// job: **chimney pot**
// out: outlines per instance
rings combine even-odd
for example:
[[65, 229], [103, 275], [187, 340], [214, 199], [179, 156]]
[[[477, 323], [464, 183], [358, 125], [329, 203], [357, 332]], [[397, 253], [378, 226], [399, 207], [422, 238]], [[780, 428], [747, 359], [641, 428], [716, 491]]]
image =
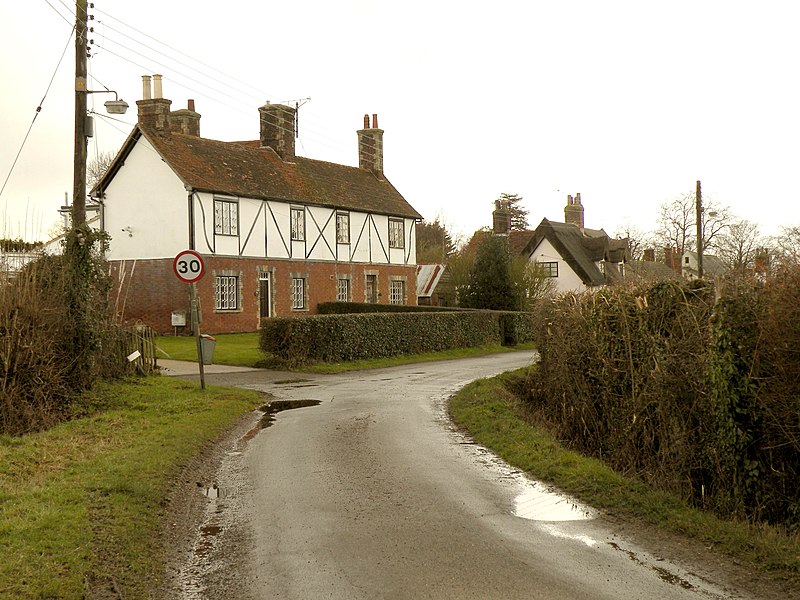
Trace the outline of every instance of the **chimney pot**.
[[194, 99], [189, 99], [188, 102], [188, 110], [195, 112], [195, 103]]
[[154, 94], [154, 99], [162, 99], [162, 75], [158, 74], [153, 74]]
[[358, 139], [359, 167], [373, 172], [379, 178], [383, 178], [383, 131], [377, 128], [377, 115], [373, 115], [374, 121], [372, 129], [370, 126], [369, 114], [364, 114], [364, 129], [357, 131]]
[[148, 75], [143, 75], [142, 78], [143, 89], [142, 100], [151, 100], [151, 77]]

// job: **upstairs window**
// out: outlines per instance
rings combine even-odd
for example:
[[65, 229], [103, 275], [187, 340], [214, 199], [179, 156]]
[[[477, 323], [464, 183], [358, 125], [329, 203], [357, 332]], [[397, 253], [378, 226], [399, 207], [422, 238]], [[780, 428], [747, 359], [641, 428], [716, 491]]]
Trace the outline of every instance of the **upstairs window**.
[[404, 222], [400, 219], [389, 219], [389, 248], [404, 248]]
[[336, 218], [336, 229], [337, 243], [342, 244], [350, 244], [349, 213], [337, 213]]
[[295, 241], [305, 241], [305, 214], [303, 208], [291, 208], [290, 216], [291, 224], [291, 239]]
[[239, 231], [238, 224], [239, 219], [238, 210], [238, 202], [230, 200], [226, 200], [214, 199], [214, 222], [215, 234], [220, 235], [224, 235], [237, 236]]
[[558, 278], [558, 261], [553, 262], [541, 262], [537, 263], [542, 272], [545, 277], [549, 277]]

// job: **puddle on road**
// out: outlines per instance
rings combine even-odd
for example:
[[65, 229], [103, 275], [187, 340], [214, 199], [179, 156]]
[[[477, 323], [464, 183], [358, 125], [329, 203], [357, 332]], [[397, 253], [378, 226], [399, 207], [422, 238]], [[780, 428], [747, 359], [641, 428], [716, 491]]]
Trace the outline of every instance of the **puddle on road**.
[[573, 500], [554, 492], [538, 487], [534, 484], [528, 484], [516, 498], [514, 514], [519, 517], [531, 520], [542, 521], [571, 521], [592, 519], [594, 515], [591, 510]]
[[257, 435], [260, 431], [268, 427], [273, 423], [275, 414], [282, 411], [306, 407], [321, 405], [321, 400], [304, 399], [299, 400], [273, 400], [260, 408], [264, 413], [258, 424], [249, 431], [241, 438], [240, 442], [247, 442]]
[[203, 495], [208, 498], [213, 498], [213, 499], [226, 497], [225, 495], [216, 483], [209, 486], [207, 486], [200, 482], [197, 482], [198, 491]]
[[289, 384], [302, 383], [306, 383], [312, 381], [312, 380], [304, 378], [298, 378], [296, 379], [291, 379], [277, 380], [273, 382], [276, 385]]

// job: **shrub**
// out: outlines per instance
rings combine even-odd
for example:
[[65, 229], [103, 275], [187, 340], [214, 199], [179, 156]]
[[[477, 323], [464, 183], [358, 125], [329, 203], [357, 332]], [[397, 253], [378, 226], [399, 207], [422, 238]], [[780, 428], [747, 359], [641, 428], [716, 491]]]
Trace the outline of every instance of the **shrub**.
[[107, 286], [106, 266], [90, 251], [95, 241], [90, 232], [86, 238], [86, 249], [79, 253], [61, 256], [44, 256], [26, 266], [14, 280], [0, 284], [0, 433], [17, 434], [48, 427], [65, 418], [69, 418], [72, 403], [78, 393], [90, 387], [100, 375], [111, 377], [121, 374], [128, 367], [125, 360], [128, 338], [126, 333], [112, 323], [107, 310]]

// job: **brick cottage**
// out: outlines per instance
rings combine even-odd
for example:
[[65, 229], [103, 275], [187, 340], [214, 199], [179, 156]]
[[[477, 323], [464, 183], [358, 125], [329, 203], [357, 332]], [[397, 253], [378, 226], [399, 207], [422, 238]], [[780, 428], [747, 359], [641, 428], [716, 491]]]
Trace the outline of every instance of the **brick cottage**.
[[383, 175], [383, 130], [378, 128], [377, 115], [364, 116], [364, 128], [358, 131], [358, 168], [295, 156], [295, 108], [273, 103], [259, 108], [260, 138], [254, 141], [224, 142], [200, 137], [200, 117], [190, 99], [187, 109], [170, 111], [171, 101], [162, 97], [160, 76], [143, 77], [143, 100], [138, 101], [138, 122], [91, 195], [100, 207], [100, 227], [112, 236], [108, 256], [116, 286], [112, 300], [124, 320], [139, 320], [162, 332], [170, 332], [189, 312], [188, 288], [172, 272], [172, 259], [185, 248], [197, 251], [204, 259], [206, 274], [197, 284], [205, 332], [255, 331], [263, 317], [314, 314], [318, 303], [328, 301], [416, 304], [415, 223], [422, 218]]

